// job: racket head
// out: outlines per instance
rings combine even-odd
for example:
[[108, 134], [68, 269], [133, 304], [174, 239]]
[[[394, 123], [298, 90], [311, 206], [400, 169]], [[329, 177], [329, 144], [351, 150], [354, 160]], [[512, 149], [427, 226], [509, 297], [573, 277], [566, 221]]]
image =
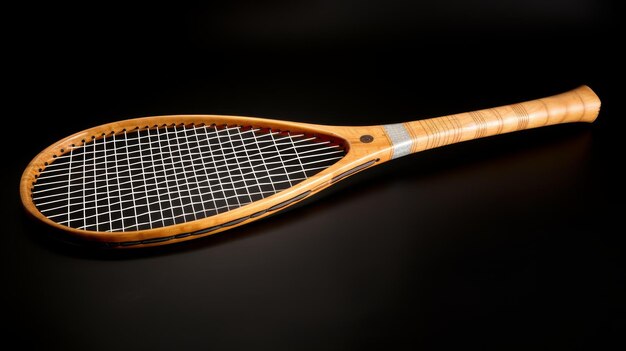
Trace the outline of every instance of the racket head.
[[[389, 142], [382, 127], [336, 127], [247, 117], [210, 115], [176, 115], [138, 118], [101, 125], [76, 133], [57, 142], [45, 149], [35, 157], [25, 169], [20, 184], [20, 195], [24, 207], [32, 216], [80, 241], [96, 243], [106, 247], [127, 248], [145, 247], [180, 242], [214, 234], [264, 217], [277, 212], [306, 198], [339, 180], [375, 164], [389, 159]], [[322, 170], [303, 180], [268, 196], [222, 212], [176, 223], [149, 228], [139, 226], [123, 231], [105, 231], [101, 226], [89, 227], [71, 226], [72, 222], [60, 224], [58, 218], [50, 218], [50, 213], [43, 214], [41, 202], [36, 194], [36, 186], [42, 184], [43, 179], [54, 164], [74, 150], [79, 146], [100, 141], [106, 142], [107, 138], [144, 130], [156, 132], [178, 128], [204, 128], [208, 126], [215, 128], [237, 127], [270, 130], [275, 132], [311, 136], [315, 142], [323, 142], [334, 145], [344, 151], [339, 158]], [[68, 180], [73, 177], [69, 173]], [[58, 204], [64, 206], [63, 201]]]

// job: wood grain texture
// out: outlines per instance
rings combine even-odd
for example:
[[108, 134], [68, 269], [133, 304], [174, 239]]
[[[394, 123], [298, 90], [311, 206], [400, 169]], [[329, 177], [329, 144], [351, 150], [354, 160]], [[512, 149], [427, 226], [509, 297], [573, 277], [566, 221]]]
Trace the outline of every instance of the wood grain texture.
[[409, 130], [413, 140], [412, 152], [417, 152], [459, 142], [527, 129], [563, 123], [578, 122], [593, 122], [597, 117], [600, 106], [600, 100], [590, 88], [585, 85], [568, 92], [545, 98], [493, 108], [404, 123], [405, 127]]
[[[48, 147], [35, 157], [25, 169], [20, 184], [20, 195], [26, 211], [43, 222], [83, 240], [101, 243], [116, 247], [145, 247], [185, 241], [216, 233], [257, 220], [296, 203], [353, 174], [391, 159], [394, 145], [382, 126], [328, 126], [249, 117], [206, 115], [176, 115], [132, 119], [107, 124], [88, 129], [67, 137]], [[79, 145], [85, 140], [101, 138], [105, 135], [118, 134], [139, 128], [155, 128], [173, 124], [203, 124], [236, 125], [268, 128], [326, 136], [344, 145], [348, 153], [335, 164], [294, 186], [266, 198], [223, 213], [189, 222], [154, 229], [122, 232], [99, 232], [75, 229], [54, 222], [39, 212], [32, 200], [32, 188], [38, 176], [55, 158], [69, 151], [73, 144]], [[411, 153], [454, 143], [503, 133], [561, 123], [578, 122], [592, 122], [598, 114], [600, 101], [590, 88], [584, 86], [569, 92], [545, 98], [512, 105], [404, 123], [412, 141]]]

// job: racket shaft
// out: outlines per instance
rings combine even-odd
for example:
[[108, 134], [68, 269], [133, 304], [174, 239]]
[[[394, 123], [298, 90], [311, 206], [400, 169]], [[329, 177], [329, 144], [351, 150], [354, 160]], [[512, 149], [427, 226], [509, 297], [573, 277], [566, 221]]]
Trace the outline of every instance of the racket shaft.
[[421, 151], [464, 141], [506, 133], [556, 124], [576, 122], [593, 122], [597, 117], [600, 106], [600, 101], [596, 94], [587, 86], [582, 86], [576, 89], [560, 94], [545, 98], [509, 105], [469, 112], [385, 126], [386, 131], [392, 141], [394, 158]]

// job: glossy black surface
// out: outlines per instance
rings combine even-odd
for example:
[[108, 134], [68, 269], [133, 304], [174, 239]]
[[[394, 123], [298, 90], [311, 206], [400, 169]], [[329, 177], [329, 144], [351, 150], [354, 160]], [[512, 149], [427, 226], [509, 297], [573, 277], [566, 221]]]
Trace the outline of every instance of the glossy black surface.
[[[616, 52], [622, 40], [615, 35], [620, 16], [611, 3], [594, 1], [440, 1], [436, 2], [340, 1], [246, 1], [185, 5], [137, 5], [104, 3], [97, 6], [27, 5], [6, 14], [14, 20], [5, 45], [7, 102], [12, 110], [4, 130], [26, 136], [16, 143], [5, 138], [2, 197], [3, 231], [1, 246], [5, 330], [3, 340], [44, 349], [81, 350], [253, 350], [323, 350], [480, 348], [521, 349], [606, 349], [602, 344], [623, 343], [624, 305], [623, 175], [617, 169], [622, 157], [623, 88], [618, 76], [624, 70]], [[145, 250], [96, 250], [57, 241], [57, 233], [24, 215], [18, 199], [19, 176], [32, 157], [52, 142], [84, 128], [121, 119], [162, 114], [231, 114], [340, 125], [384, 124], [508, 104], [564, 91], [588, 83], [604, 103], [598, 123], [558, 126], [495, 137], [428, 151], [366, 170], [280, 214], [208, 238]]]

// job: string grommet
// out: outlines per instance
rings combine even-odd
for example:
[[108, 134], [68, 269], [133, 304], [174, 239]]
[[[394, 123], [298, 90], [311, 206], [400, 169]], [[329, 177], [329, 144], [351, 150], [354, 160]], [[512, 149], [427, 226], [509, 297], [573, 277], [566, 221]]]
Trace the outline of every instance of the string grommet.
[[370, 135], [362, 135], [359, 140], [363, 143], [371, 143], [374, 139], [374, 137]]

